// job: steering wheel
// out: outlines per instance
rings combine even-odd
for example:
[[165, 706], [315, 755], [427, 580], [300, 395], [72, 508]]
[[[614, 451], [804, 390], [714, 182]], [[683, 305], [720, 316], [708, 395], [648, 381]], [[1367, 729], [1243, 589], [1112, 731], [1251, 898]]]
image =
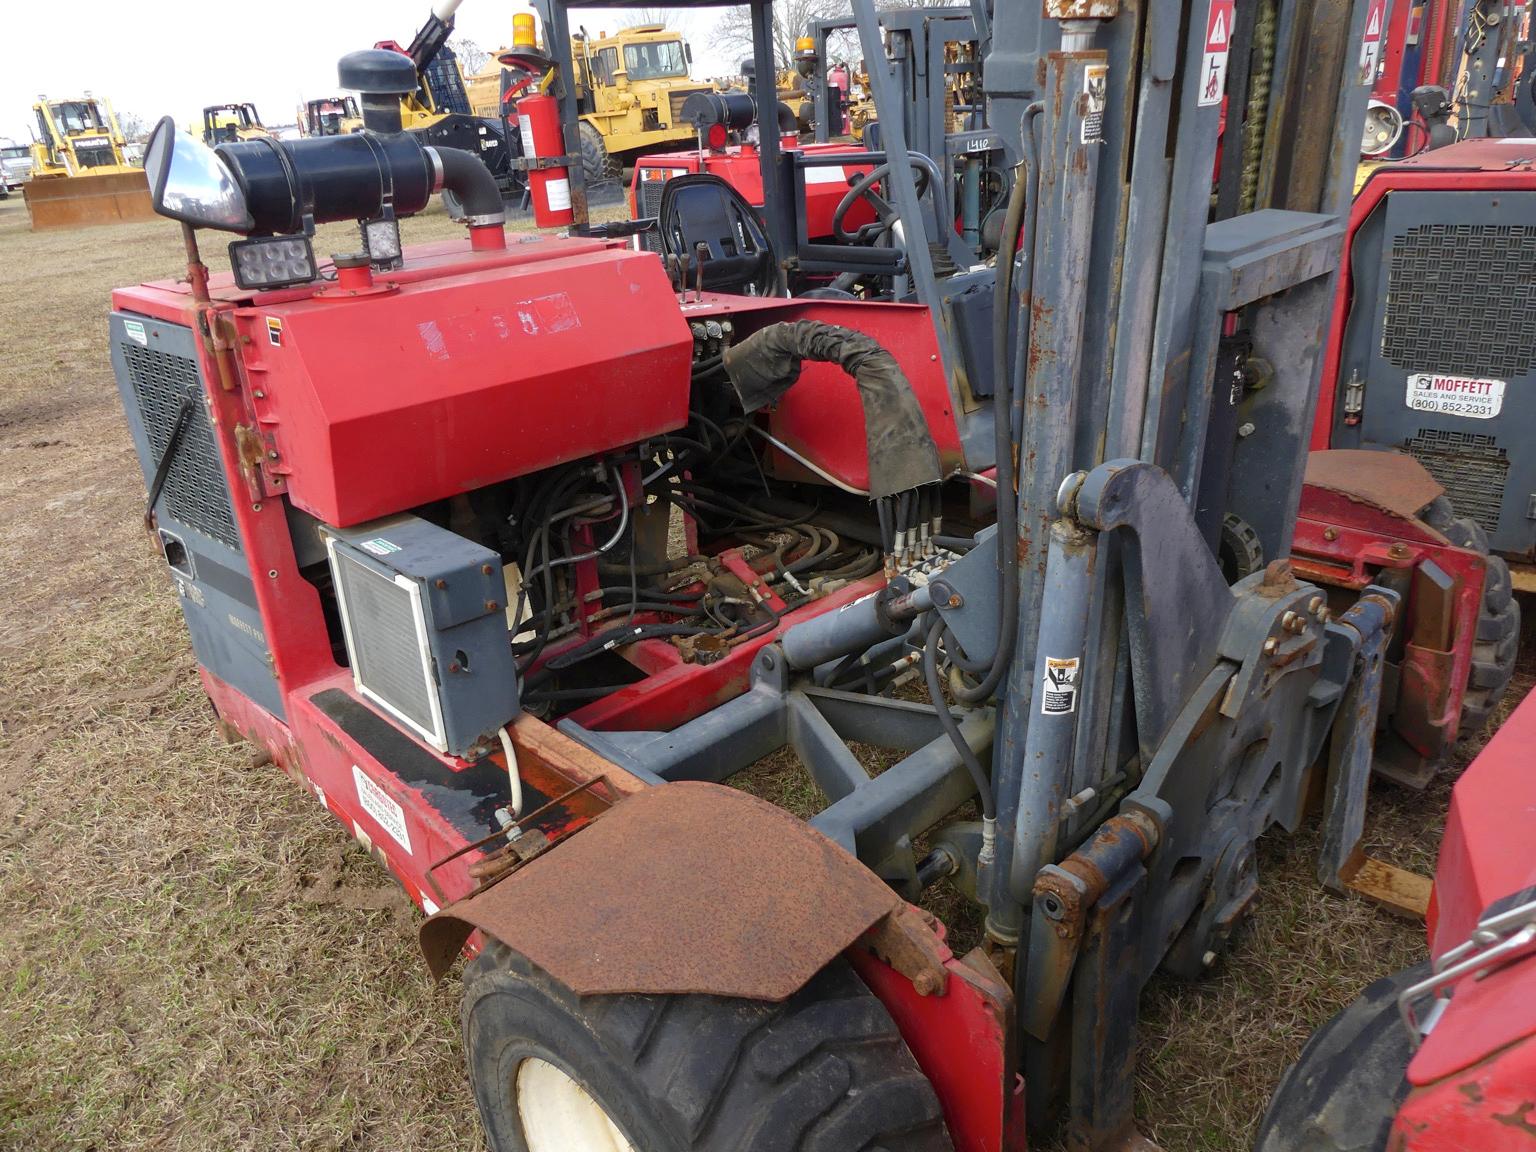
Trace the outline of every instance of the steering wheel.
[[[887, 160], [854, 180], [834, 211], [831, 226], [834, 237], [841, 243], [875, 245], [899, 221], [899, 214], [885, 198], [873, 191], [873, 186], [890, 174], [891, 164]], [[920, 198], [938, 185], [938, 172], [932, 160], [918, 154], [909, 154], [909, 161], [917, 181], [917, 193]], [[866, 200], [876, 213], [876, 220], [860, 226], [854, 233], [844, 227], [847, 214], [859, 200]]]

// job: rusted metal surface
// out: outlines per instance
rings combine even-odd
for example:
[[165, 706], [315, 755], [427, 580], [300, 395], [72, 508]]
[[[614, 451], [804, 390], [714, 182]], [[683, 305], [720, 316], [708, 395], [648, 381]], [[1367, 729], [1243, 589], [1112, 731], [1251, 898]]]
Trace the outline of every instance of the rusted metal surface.
[[1121, 6], [1119, 0], [1044, 0], [1044, 14], [1047, 19], [1060, 20], [1093, 19], [1112, 19], [1119, 14]]
[[1403, 518], [1411, 518], [1444, 492], [1443, 488], [1417, 460], [1403, 453], [1365, 450], [1330, 450], [1309, 453], [1305, 473], [1306, 484], [1329, 489]]
[[1039, 871], [1034, 885], [1028, 959], [1029, 999], [1021, 1005], [1020, 1021], [1026, 1032], [1043, 1041], [1050, 1033], [1061, 1010], [1086, 935], [1093, 907], [1129, 870], [1137, 868], [1159, 842], [1159, 832], [1151, 818], [1138, 810], [1111, 817], [1077, 850], [1058, 865], [1049, 865]]
[[735, 790], [705, 783], [676, 783], [632, 795], [576, 836], [537, 857], [501, 882], [431, 917], [421, 929], [421, 946], [435, 976], [446, 972], [472, 930], [478, 928], [524, 955], [579, 994], [707, 994], [775, 1001], [785, 999], [901, 902], [881, 880], [826, 838], [779, 808]]
[[[594, 778], [575, 785], [532, 812], [522, 815], [516, 828], [501, 829], [453, 851], [427, 867], [425, 878], [439, 901], [448, 901], [433, 873], [472, 851], [487, 850], [483, 856], [468, 866], [468, 875], [478, 883], [477, 891], [486, 888], [550, 847], [553, 842], [580, 829], [602, 812], [577, 814], [575, 820], [565, 806], [579, 794], [592, 791], [599, 782], [606, 783], [606, 778]], [[540, 821], [553, 814], [559, 814], [559, 822], [547, 831], [540, 826]], [[603, 811], [610, 805], [603, 799]]]
[[860, 943], [884, 962], [911, 981], [914, 989], [920, 996], [943, 995], [948, 987], [948, 974], [944, 966], [949, 954], [934, 931], [937, 921], [932, 915], [910, 904], [904, 904], [883, 918], [863, 936]]
[[87, 227], [96, 225], [156, 219], [145, 174], [142, 170], [85, 175], [36, 177], [23, 184], [23, 195], [33, 231]]

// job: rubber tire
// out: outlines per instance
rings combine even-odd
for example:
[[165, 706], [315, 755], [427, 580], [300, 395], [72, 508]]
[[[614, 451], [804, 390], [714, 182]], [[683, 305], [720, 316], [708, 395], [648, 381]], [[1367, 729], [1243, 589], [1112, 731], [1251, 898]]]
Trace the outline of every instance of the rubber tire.
[[1502, 557], [1488, 555], [1488, 538], [1483, 528], [1469, 518], [1457, 517], [1448, 499], [1441, 495], [1425, 508], [1420, 517], [1455, 546], [1480, 551], [1487, 559], [1483, 596], [1457, 738], [1464, 740], [1479, 735], [1498, 707], [1510, 681], [1518, 653], [1521, 628], [1521, 610], [1513, 594], [1512, 582], [1507, 563]]
[[515, 1071], [523, 1057], [536, 1056], [560, 1066], [600, 1104], [639, 1152], [824, 1152], [874, 1148], [889, 1152], [952, 1152], [935, 1093], [905, 1045], [885, 1008], [841, 958], [781, 1004], [706, 996], [578, 996], [518, 954], [493, 941], [466, 969], [462, 1015], [467, 1063], [489, 1147], [495, 1152], [528, 1152], [516, 1108]]
[[1409, 1034], [1400, 1017], [1397, 1002], [1400, 991], [1428, 974], [1428, 962], [1372, 983], [1357, 999], [1313, 1033], [1296, 1063], [1288, 1068], [1264, 1117], [1254, 1144], [1254, 1152], [1378, 1152], [1385, 1148], [1392, 1120], [1408, 1089], [1406, 1070], [1412, 1051]]
[[608, 152], [602, 135], [590, 122], [582, 121], [579, 126], [580, 155], [583, 180], [588, 188], [617, 179], [619, 169]]

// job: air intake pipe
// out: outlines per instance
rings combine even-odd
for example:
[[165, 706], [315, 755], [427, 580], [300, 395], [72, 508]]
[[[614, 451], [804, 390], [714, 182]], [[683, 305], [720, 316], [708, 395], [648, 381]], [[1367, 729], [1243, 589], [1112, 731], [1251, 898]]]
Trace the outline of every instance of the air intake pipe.
[[475, 250], [504, 249], [504, 208], [495, 180], [480, 158], [458, 149], [425, 147], [409, 133], [381, 134], [366, 131], [342, 136], [288, 141], [261, 139], [221, 145], [216, 152], [240, 183], [252, 221], [251, 234], [292, 234], [306, 231], [306, 224], [379, 218], [387, 207], [398, 217], [423, 210], [437, 190], [451, 191], [461, 204]]
[[501, 194], [495, 178], [479, 157], [460, 149], [428, 147], [424, 150], [434, 162], [438, 176], [437, 187], [453, 194], [460, 206], [463, 222], [469, 227], [472, 246], [476, 251], [506, 248], [504, 229], [505, 210]]

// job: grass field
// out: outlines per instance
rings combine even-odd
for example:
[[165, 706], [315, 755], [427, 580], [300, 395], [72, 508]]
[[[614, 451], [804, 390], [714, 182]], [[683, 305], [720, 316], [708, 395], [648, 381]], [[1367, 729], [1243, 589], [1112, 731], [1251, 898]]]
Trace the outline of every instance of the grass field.
[[[106, 321], [113, 286], [180, 273], [180, 235], [169, 222], [33, 236], [16, 198], [0, 204], [0, 589], [0, 1148], [21, 1150], [366, 1149], [419, 1152], [482, 1147], [459, 1054], [456, 977], [432, 986], [414, 951], [415, 910], [307, 794], [243, 746], [222, 745], [198, 685], [176, 597], [141, 526], [144, 488], [107, 362]], [[1231, 955], [1201, 985], [1154, 984], [1143, 1012], [1142, 1119], [1147, 1132], [1173, 1151], [1245, 1149], [1272, 1087], [1309, 1032], [1376, 976], [1422, 957], [1422, 928], [1319, 890], [1312, 879], [1315, 836], [1265, 844], [1262, 903]], [[1430, 871], [1449, 790], [1445, 781], [1419, 796], [1378, 787], [1369, 830], [1372, 851], [1405, 866]], [[406, 242], [456, 233], [440, 212], [406, 223]], [[327, 230], [316, 250], [353, 248], [342, 229]], [[1532, 683], [1526, 667], [1514, 695]]]

